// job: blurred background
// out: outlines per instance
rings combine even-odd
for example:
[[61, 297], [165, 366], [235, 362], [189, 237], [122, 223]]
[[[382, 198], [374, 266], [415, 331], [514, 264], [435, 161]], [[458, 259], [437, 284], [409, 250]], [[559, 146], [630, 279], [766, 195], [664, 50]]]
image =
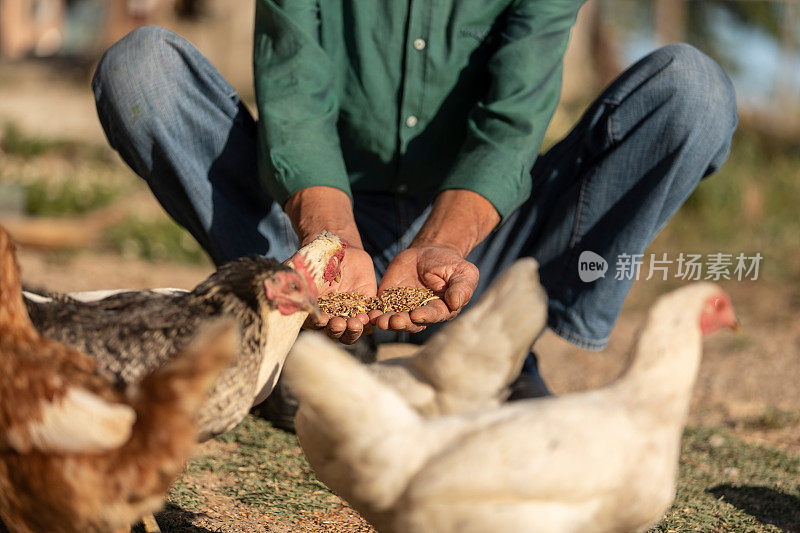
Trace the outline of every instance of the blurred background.
[[[648, 250], [648, 254], [725, 253], [763, 256], [757, 280], [720, 280], [732, 296], [743, 325], [741, 334], [720, 336], [708, 342], [695, 393], [691, 424], [793, 452], [768, 475], [763, 473], [752, 483], [779, 483], [776, 471], [800, 474], [800, 390], [800, 290], [800, 8], [796, 0], [589, 0], [582, 9], [566, 57], [562, 100], [548, 131], [546, 147], [566, 134], [592, 99], [624, 68], [660, 45], [678, 41], [689, 42], [717, 60], [732, 78], [737, 91], [740, 121], [729, 160], [715, 176], [706, 180]], [[0, 220], [21, 243], [20, 257], [25, 283], [62, 291], [163, 286], [191, 287], [210, 273], [213, 267], [193, 239], [164, 214], [145, 186], [108, 147], [97, 119], [89, 84], [94, 67], [104, 49], [138, 25], [155, 24], [171, 28], [193, 42], [229, 80], [254, 111], [251, 63], [253, 0], [0, 0]], [[657, 295], [682, 283], [671, 269], [669, 279], [640, 280], [635, 284], [607, 350], [596, 354], [579, 350], [548, 334], [536, 345], [544, 375], [556, 393], [596, 387], [618, 375], [646, 310]], [[257, 508], [272, 514], [328, 506], [303, 485], [299, 490], [278, 461], [260, 456], [248, 459], [248, 484], [269, 480], [242, 496], [241, 480], [229, 483], [231, 503], [224, 512]], [[680, 489], [678, 507], [712, 509], [706, 516], [729, 513], [716, 497], [707, 495], [706, 430], [688, 461], [696, 466], [689, 476]], [[198, 504], [219, 493], [192, 482], [192, 470], [171, 501], [184, 510], [195, 505], [212, 515], [216, 512]], [[774, 523], [800, 524], [800, 493], [794, 477], [780, 494], [788, 504], [770, 515]], [[714, 482], [743, 482], [745, 474], [723, 461]], [[672, 514], [671, 530], [708, 529], [700, 522], [682, 522], [689, 514]], [[307, 467], [294, 465], [296, 471], [320, 494]], [[221, 444], [220, 456], [231, 457], [236, 435]], [[295, 443], [285, 441], [293, 458], [301, 457]], [[744, 530], [728, 524], [719, 531]], [[265, 449], [262, 442], [246, 450]], [[763, 504], [776, 506], [772, 495]], [[260, 468], [279, 468], [267, 475]], [[295, 524], [291, 531], [306, 531]]]

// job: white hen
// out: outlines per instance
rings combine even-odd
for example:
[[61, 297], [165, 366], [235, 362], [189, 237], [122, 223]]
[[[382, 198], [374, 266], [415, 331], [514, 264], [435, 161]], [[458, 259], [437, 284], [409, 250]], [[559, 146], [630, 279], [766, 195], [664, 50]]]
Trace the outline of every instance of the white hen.
[[[527, 400], [482, 410], [424, 418], [400, 394], [319, 335], [304, 335], [296, 343], [285, 372], [301, 401], [297, 434], [318, 476], [348, 501], [382, 532], [612, 532], [641, 530], [660, 518], [674, 497], [680, 439], [700, 358], [702, 334], [735, 323], [729, 300], [715, 284], [696, 284], [663, 296], [652, 309], [628, 372], [614, 384], [599, 390], [553, 398]], [[504, 306], [492, 311], [507, 318]], [[447, 338], [452, 328], [447, 328], [439, 336]], [[510, 360], [517, 354], [505, 353]]]

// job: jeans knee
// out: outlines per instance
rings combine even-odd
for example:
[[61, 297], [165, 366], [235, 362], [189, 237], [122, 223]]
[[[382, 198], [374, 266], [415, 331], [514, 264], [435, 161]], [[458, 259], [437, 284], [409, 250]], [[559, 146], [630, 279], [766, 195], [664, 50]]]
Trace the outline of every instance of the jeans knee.
[[146, 81], [148, 66], [153, 64], [157, 58], [161, 61], [162, 52], [168, 45], [167, 40], [170, 35], [174, 35], [166, 29], [154, 26], [143, 26], [132, 31], [109, 48], [102, 57], [95, 72], [92, 82], [92, 86], [97, 98], [101, 97], [105, 88], [112, 88], [125, 85], [137, 84]]
[[100, 121], [112, 146], [117, 147], [120, 135], [145, 135], [150, 124], [173, 106], [180, 92], [177, 88], [181, 72], [186, 70], [185, 48], [191, 46], [174, 32], [155, 26], [143, 26], [132, 31], [108, 49], [100, 60], [92, 81], [92, 87]]
[[670, 103], [673, 127], [678, 132], [696, 131], [697, 127], [701, 127], [707, 137], [723, 142], [729, 140], [736, 127], [738, 118], [735, 93], [732, 82], [717, 62], [690, 45], [681, 42], [663, 47], [654, 53], [668, 55], [670, 62], [663, 72], [664, 80], [671, 94]]
[[176, 34], [162, 27], [149, 25], [138, 27], [130, 32], [109, 48], [108, 52], [111, 56], [122, 54], [138, 54], [142, 57], [148, 57], [157, 53], [166, 46], [171, 37]]

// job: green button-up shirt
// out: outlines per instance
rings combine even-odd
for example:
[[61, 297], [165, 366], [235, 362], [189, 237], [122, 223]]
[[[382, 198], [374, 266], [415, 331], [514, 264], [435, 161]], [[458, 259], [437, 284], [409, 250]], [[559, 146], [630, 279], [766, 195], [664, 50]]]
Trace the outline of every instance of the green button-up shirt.
[[255, 88], [259, 113], [259, 172], [265, 188], [281, 206], [298, 189], [321, 184], [347, 191], [376, 191], [412, 195], [434, 194], [445, 189], [471, 189], [491, 201], [503, 219], [528, 198], [531, 191], [530, 171], [559, 98], [562, 60], [572, 23], [583, 0], [257, 0], [254, 47]]

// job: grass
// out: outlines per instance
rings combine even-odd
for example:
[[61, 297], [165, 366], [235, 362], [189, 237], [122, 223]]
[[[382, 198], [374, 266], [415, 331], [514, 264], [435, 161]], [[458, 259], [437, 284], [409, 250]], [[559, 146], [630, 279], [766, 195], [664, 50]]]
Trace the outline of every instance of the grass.
[[83, 214], [108, 205], [118, 198], [121, 193], [120, 187], [112, 184], [82, 181], [73, 181], [51, 182], [43, 180], [31, 182], [26, 189], [26, 210], [29, 215], [58, 216]]
[[[130, 191], [146, 188], [144, 182], [137, 177], [115, 156], [109, 157], [109, 150], [64, 140], [41, 138], [25, 135], [14, 124], [6, 124], [1, 131], [0, 148], [6, 159], [5, 164], [0, 167], [0, 184], [5, 184], [9, 191], [22, 190], [24, 209], [28, 214], [53, 217], [83, 215], [122, 200]], [[157, 216], [144, 218], [133, 215], [108, 228], [106, 238], [111, 249], [127, 256], [149, 260], [208, 264], [209, 258], [188, 232], [163, 213]]]
[[192, 484], [192, 476], [205, 472], [212, 472], [221, 484], [219, 488], [220, 493], [263, 513], [281, 520], [286, 520], [321, 509], [325, 510], [338, 506], [338, 500], [322, 483], [317, 480], [303, 455], [295, 436], [274, 428], [264, 420], [249, 416], [233, 430], [217, 438], [219, 442], [235, 446], [225, 446], [225, 453], [196, 457], [189, 463], [186, 474], [170, 493], [169, 502], [190, 511], [198, 510], [198, 493]]
[[269, 423], [255, 417], [248, 417], [235, 431], [220, 440], [237, 444], [236, 453], [229, 456], [219, 465], [219, 471], [226, 473], [236, 473], [237, 484], [225, 487], [226, 494], [278, 517], [290, 517], [317, 509], [326, 509], [336, 502], [328, 488], [317, 480], [300, 449], [295, 436], [273, 428]]
[[135, 216], [129, 216], [119, 223], [114, 225], [108, 229], [107, 235], [113, 249], [126, 256], [156, 261], [170, 261], [190, 263], [209, 263], [208, 257], [200, 246], [188, 232], [164, 214], [163, 216], [153, 219], [142, 219]]
[[86, 144], [63, 139], [43, 138], [24, 134], [14, 123], [6, 123], [2, 129], [2, 137], [0, 137], [0, 150], [7, 156], [16, 156], [28, 161], [46, 154], [56, 154], [69, 159], [83, 159], [108, 160], [107, 150], [102, 148], [90, 146]]
[[755, 532], [800, 531], [800, 456], [765, 446], [747, 443], [724, 430], [708, 428], [689, 428], [684, 433], [678, 488], [675, 503], [663, 521], [651, 531], [660, 532], [687, 531], [742, 532]]
[[768, 407], [765, 412], [755, 417], [745, 420], [743, 424], [746, 429], [767, 431], [781, 429], [797, 424], [800, 420], [800, 411], [782, 409], [774, 407]]
[[186, 476], [191, 476], [197, 469], [190, 463], [187, 467], [185, 476], [175, 482], [171, 488], [167, 503], [188, 511], [198, 511], [202, 510], [203, 504], [203, 499], [201, 494]]
[[21, 207], [27, 214], [46, 216], [67, 216], [84, 214], [108, 205], [116, 201], [137, 184], [137, 180], [122, 165], [109, 149], [72, 141], [36, 137], [25, 135], [13, 124], [6, 123], [0, 131], [0, 153], [3, 157], [3, 164], [0, 168], [0, 183], [8, 190], [20, 191], [23, 198]]
[[665, 229], [653, 248], [678, 250], [689, 252], [743, 252], [749, 255], [757, 251], [764, 255], [762, 275], [775, 279], [800, 281], [800, 255], [797, 251], [796, 236], [800, 231], [800, 220], [797, 216], [797, 207], [800, 203], [800, 142], [765, 139], [753, 130], [742, 125], [735, 135], [732, 150], [728, 160], [716, 174], [704, 180]]

